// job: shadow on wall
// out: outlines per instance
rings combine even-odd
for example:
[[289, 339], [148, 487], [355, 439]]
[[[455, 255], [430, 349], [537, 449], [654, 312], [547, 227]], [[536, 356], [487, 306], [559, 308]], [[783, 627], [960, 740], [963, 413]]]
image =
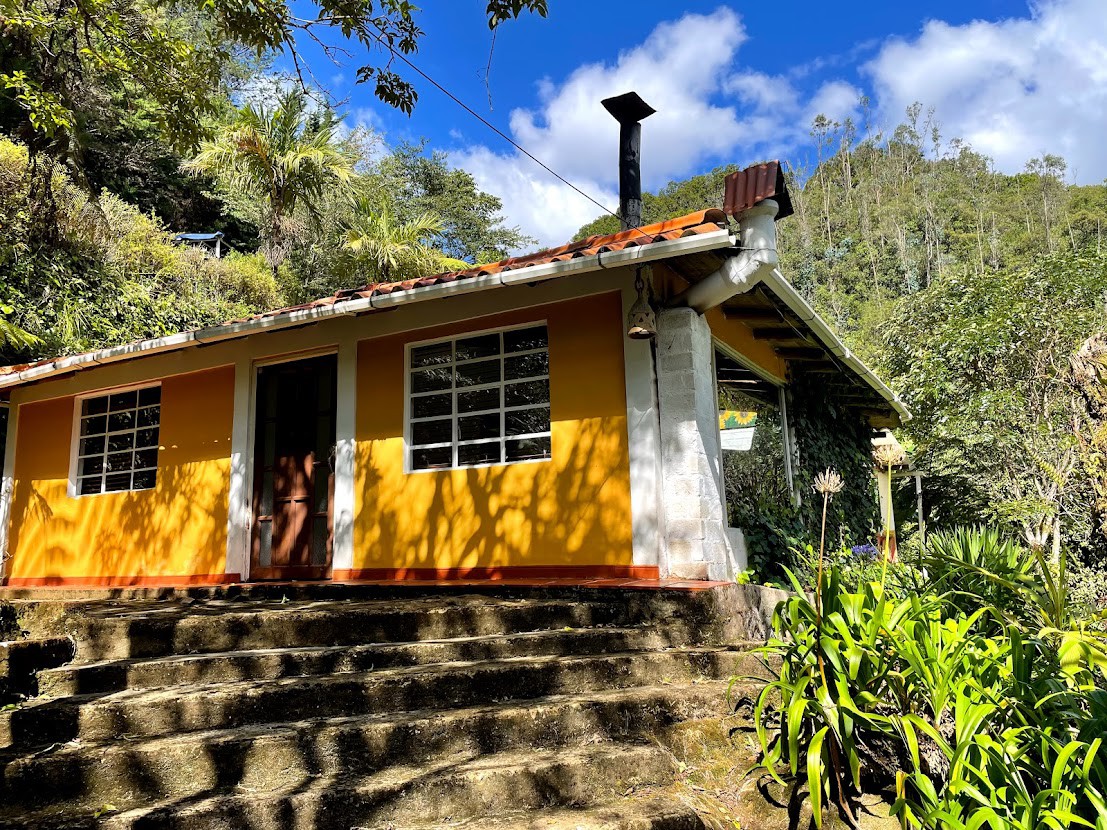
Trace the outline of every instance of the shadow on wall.
[[233, 368], [228, 367], [164, 380], [157, 484], [153, 489], [73, 498], [68, 495], [73, 398], [64, 398], [25, 405], [28, 417], [21, 417], [16, 463], [16, 484], [12, 508], [11, 561], [7, 574], [14, 579], [44, 579], [64, 577], [125, 577], [222, 574], [225, 564], [230, 465], [230, 441], [233, 412]]
[[355, 568], [471, 568], [546, 565], [633, 565], [629, 500], [625, 418], [612, 417], [553, 423], [552, 460], [514, 465], [396, 475], [396, 467], [402, 465], [403, 441], [398, 439], [374, 442], [358, 449], [358, 490], [365, 495], [356, 518]]

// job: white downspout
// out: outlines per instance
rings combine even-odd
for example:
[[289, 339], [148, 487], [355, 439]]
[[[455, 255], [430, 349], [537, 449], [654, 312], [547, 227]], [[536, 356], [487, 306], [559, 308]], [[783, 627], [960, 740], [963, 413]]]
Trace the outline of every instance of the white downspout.
[[776, 246], [775, 220], [778, 210], [778, 204], [770, 198], [739, 214], [739, 246], [741, 253], [724, 261], [720, 268], [673, 299], [671, 305], [691, 307], [701, 314], [739, 293], [746, 293], [776, 268], [778, 261]]

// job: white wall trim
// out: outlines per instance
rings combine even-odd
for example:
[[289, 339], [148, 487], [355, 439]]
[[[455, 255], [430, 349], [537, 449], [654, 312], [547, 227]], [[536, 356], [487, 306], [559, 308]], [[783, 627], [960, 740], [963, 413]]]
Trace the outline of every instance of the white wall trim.
[[252, 412], [253, 407], [255, 368], [249, 357], [236, 361], [231, 448], [231, 464], [229, 486], [227, 548], [225, 572], [239, 574], [243, 580], [248, 578], [250, 560], [249, 551], [252, 520], [252, 451], [253, 435]]
[[356, 496], [356, 463], [357, 348], [357, 342], [343, 342], [338, 349], [336, 384], [337, 390], [336, 423], [335, 483], [333, 501], [333, 531], [332, 570], [348, 570], [354, 568], [354, 527]]
[[14, 492], [14, 476], [18, 426], [19, 407], [14, 404], [4, 404], [8, 409], [8, 418], [2, 479], [0, 483], [0, 580], [7, 576], [9, 560], [9, 531], [11, 520], [11, 511]]
[[[634, 566], [657, 566], [667, 573], [667, 564], [663, 562], [662, 529], [664, 519], [662, 501], [660, 497], [661, 461], [660, 426], [652, 340], [631, 340], [624, 332], [623, 339], [625, 388], [626, 392], [633, 562]], [[634, 275], [629, 275], [621, 293], [623, 325], [637, 296], [631, 281]]]

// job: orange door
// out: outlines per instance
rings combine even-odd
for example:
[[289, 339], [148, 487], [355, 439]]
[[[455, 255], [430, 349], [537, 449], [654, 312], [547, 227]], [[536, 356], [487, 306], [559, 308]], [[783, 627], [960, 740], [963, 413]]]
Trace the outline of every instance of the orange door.
[[332, 355], [263, 367], [258, 370], [255, 439], [254, 510], [251, 575], [252, 579], [322, 579], [330, 576], [333, 538], [333, 510], [336, 386], [336, 356]]

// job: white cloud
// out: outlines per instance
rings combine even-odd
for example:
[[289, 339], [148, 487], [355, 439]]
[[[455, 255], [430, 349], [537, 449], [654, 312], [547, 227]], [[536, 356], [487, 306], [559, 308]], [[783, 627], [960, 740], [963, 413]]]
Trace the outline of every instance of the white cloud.
[[[580, 66], [563, 81], [542, 80], [537, 89], [539, 108], [514, 110], [509, 118], [513, 140], [613, 210], [617, 205], [617, 124], [599, 104], [603, 98], [634, 90], [659, 111], [643, 124], [642, 155], [644, 186], [653, 190], [672, 179], [701, 172], [707, 162], [723, 159], [742, 163], [785, 151], [805, 138], [811, 105], [831, 107], [835, 118], [848, 111], [847, 98], [855, 106], [860, 92], [839, 81], [819, 90], [812, 101], [805, 101], [788, 80], [745, 70], [736, 65], [737, 51], [747, 36], [738, 14], [724, 7], [708, 15], [687, 14], [675, 21], [660, 23], [642, 44], [620, 54], [614, 65], [597, 63]], [[454, 161], [473, 173], [482, 188], [503, 198], [506, 216], [544, 244], [562, 243], [600, 209], [517, 152], [503, 152], [480, 145], [466, 147], [454, 153]]]
[[1063, 155], [1069, 163], [1070, 176], [1085, 183], [1107, 178], [1107, 156], [1101, 150], [1107, 122], [1107, 11], [1102, 0], [1047, 0], [1032, 7], [1030, 17], [993, 22], [977, 21], [959, 27], [932, 20], [914, 40], [890, 40], [865, 68], [872, 79], [878, 109], [886, 123], [897, 123], [907, 106], [916, 101], [934, 109], [946, 138], [962, 137], [976, 149], [993, 157], [1001, 170], [1021, 170], [1027, 160], [1045, 152]]

